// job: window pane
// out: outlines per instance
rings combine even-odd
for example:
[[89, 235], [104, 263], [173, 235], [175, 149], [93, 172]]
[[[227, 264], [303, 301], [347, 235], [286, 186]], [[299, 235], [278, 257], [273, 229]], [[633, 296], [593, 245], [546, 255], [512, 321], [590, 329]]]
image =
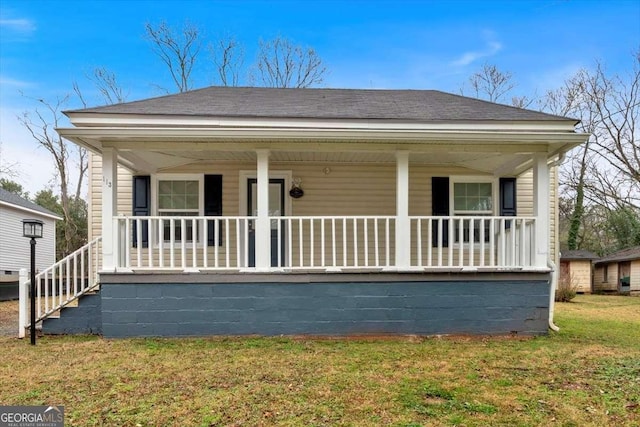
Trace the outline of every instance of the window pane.
[[[159, 215], [164, 216], [199, 216], [200, 188], [199, 181], [195, 180], [160, 180], [158, 183], [158, 203]], [[174, 221], [174, 233], [173, 237], [175, 241], [181, 241], [183, 239], [188, 242], [192, 242], [194, 238], [199, 239], [197, 229], [200, 225], [197, 225], [195, 231], [192, 220], [187, 220], [183, 230], [181, 221]], [[171, 236], [170, 225], [171, 221], [165, 221], [163, 225], [164, 240], [169, 241]]]
[[196, 193], [196, 195], [187, 195], [186, 198], [186, 204], [185, 208], [188, 209], [196, 209], [196, 211], [199, 207], [199, 197]]
[[171, 196], [169, 195], [160, 195], [159, 198], [159, 203], [158, 205], [159, 209], [170, 209], [172, 208], [171, 201]]
[[482, 196], [487, 197], [491, 197], [492, 195], [492, 185], [488, 183], [481, 183], [483, 184], [479, 184], [479, 195]]
[[198, 195], [199, 193], [199, 182], [197, 181], [185, 181], [185, 194], [190, 195]]
[[172, 181], [172, 192], [175, 194], [185, 194], [186, 188], [186, 182], [184, 181]]
[[454, 210], [467, 210], [466, 198], [457, 196], [454, 199]]
[[492, 209], [492, 183], [454, 183], [454, 211], [470, 211], [485, 212], [489, 213]]
[[171, 187], [172, 189], [171, 181], [159, 181], [159, 195], [170, 195], [171, 193]]

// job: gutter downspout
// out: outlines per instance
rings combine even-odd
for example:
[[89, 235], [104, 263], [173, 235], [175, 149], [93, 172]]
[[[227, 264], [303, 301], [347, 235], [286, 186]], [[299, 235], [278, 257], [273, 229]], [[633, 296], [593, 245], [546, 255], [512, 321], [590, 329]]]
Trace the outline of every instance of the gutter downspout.
[[[549, 314], [548, 325], [550, 329], [556, 332], [560, 331], [560, 328], [554, 324], [555, 294], [557, 288], [558, 278], [557, 267], [553, 260], [550, 257], [547, 262], [549, 268], [551, 268], [550, 294], [549, 307]], [[558, 166], [564, 161], [566, 152], [561, 152], [557, 160], [553, 161], [551, 164], [552, 167]]]
[[548, 261], [548, 266], [552, 269], [551, 273], [550, 288], [549, 313], [548, 327], [557, 333], [560, 329], [557, 325], [554, 324], [555, 295], [555, 292], [557, 288], [558, 275], [556, 270], [556, 266], [554, 262], [550, 258]]

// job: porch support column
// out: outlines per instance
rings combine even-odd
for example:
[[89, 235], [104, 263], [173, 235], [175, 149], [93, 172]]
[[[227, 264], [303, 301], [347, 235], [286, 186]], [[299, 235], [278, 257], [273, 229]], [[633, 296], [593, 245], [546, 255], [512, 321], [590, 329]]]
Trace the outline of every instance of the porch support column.
[[535, 267], [546, 268], [549, 256], [550, 228], [550, 185], [549, 170], [546, 154], [537, 154], [534, 158], [533, 172], [534, 196], [534, 216], [536, 217], [535, 236]]
[[257, 150], [257, 215], [255, 235], [255, 269], [267, 271], [271, 266], [271, 236], [269, 216], [269, 150]]
[[396, 209], [395, 242], [395, 266], [399, 269], [408, 269], [410, 266], [410, 231], [409, 208], [409, 151], [400, 151], [396, 153], [397, 164], [396, 189]]
[[102, 157], [102, 233], [103, 239], [102, 243], [103, 271], [115, 271], [117, 266], [116, 251], [119, 233], [114, 228], [114, 218], [117, 214], [117, 150], [110, 148], [103, 148]]

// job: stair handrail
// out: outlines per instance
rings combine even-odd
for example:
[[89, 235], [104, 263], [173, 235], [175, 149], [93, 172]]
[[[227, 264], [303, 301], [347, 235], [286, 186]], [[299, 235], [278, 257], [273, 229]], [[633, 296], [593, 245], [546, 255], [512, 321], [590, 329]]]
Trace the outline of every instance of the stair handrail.
[[[70, 303], [97, 287], [101, 255], [100, 246], [102, 242], [101, 236], [94, 239], [44, 270], [36, 274], [35, 279], [37, 284], [36, 291], [36, 322], [40, 322]], [[24, 338], [26, 329], [30, 327], [29, 314], [30, 299], [29, 290], [31, 282], [26, 269], [21, 269], [19, 281], [19, 319], [18, 338]], [[49, 280], [51, 280], [51, 295], [49, 295]], [[73, 288], [71, 288], [71, 281], [73, 277]], [[44, 290], [42, 284], [44, 278]], [[80, 286], [77, 285], [80, 278]]]

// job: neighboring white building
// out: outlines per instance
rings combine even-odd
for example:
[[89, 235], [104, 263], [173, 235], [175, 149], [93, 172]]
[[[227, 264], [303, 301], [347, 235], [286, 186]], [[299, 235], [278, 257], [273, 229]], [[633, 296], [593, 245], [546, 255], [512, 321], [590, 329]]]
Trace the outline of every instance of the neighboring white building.
[[23, 237], [22, 219], [38, 219], [44, 222], [43, 237], [37, 241], [36, 250], [36, 267], [38, 271], [43, 270], [55, 263], [56, 233], [56, 221], [63, 219], [54, 213], [13, 193], [0, 188], [0, 281], [17, 281], [19, 270], [23, 268], [28, 270], [30, 266], [30, 246], [29, 239]]

